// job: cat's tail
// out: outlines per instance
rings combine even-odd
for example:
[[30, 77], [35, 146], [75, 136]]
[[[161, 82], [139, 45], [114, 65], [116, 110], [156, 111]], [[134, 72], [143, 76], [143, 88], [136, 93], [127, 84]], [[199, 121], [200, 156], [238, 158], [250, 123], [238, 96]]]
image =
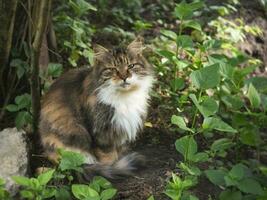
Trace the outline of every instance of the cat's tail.
[[79, 175], [78, 179], [83, 182], [85, 181], [89, 181], [93, 178], [91, 177], [98, 175], [98, 176], [102, 176], [108, 179], [121, 179], [129, 176], [133, 176], [137, 171], [144, 167], [145, 167], [145, 157], [137, 153], [132, 153], [122, 157], [114, 163], [110, 165], [103, 164], [99, 163], [91, 164], [85, 164], [83, 167], [83, 173]]

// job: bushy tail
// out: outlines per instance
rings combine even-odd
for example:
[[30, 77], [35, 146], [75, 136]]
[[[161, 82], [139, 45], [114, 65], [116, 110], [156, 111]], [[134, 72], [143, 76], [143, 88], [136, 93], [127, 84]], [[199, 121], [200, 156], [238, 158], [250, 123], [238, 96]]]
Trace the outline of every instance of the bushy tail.
[[91, 180], [93, 176], [102, 176], [108, 179], [120, 179], [125, 178], [125, 177], [134, 175], [134, 173], [140, 169], [145, 166], [145, 157], [137, 153], [132, 153], [125, 156], [124, 156], [117, 161], [111, 165], [107, 165], [99, 163], [91, 164], [87, 164], [83, 166], [83, 174], [80, 174], [78, 178], [80, 182], [87, 182]]

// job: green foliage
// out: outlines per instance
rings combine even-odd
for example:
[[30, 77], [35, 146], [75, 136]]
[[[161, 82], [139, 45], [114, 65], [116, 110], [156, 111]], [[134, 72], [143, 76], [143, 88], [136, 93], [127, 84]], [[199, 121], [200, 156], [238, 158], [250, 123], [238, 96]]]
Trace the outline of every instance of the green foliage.
[[20, 129], [26, 125], [29, 124], [31, 124], [32, 120], [31, 109], [31, 97], [29, 94], [25, 93], [25, 94], [17, 96], [15, 99], [15, 100], [14, 104], [10, 104], [6, 106], [6, 110], [10, 111], [8, 112], [12, 112], [16, 113], [15, 123], [17, 128]]
[[[61, 149], [59, 150], [60, 162], [56, 169], [50, 169], [39, 175], [36, 178], [32, 177], [30, 178], [22, 176], [16, 176], [12, 177], [13, 181], [21, 187], [20, 194], [19, 193], [20, 198], [30, 200], [43, 200], [47, 199], [66, 200], [70, 200], [74, 199], [81, 200], [107, 200], [112, 199], [116, 194], [118, 190], [114, 189], [109, 181], [102, 177], [97, 176], [93, 178], [91, 182], [87, 184], [76, 184], [74, 180], [72, 175], [74, 171], [82, 173], [81, 168], [82, 164], [84, 164], [84, 158], [81, 154]], [[0, 179], [0, 199], [8, 200], [12, 200], [9, 194], [4, 188], [4, 180]]]
[[[260, 160], [256, 161], [256, 165], [242, 155], [241, 149], [251, 147], [256, 154], [260, 155], [260, 149], [266, 151], [266, 147], [260, 146], [262, 136], [261, 132], [267, 128], [266, 123], [261, 122], [267, 121], [266, 112], [266, 78], [254, 77], [249, 79], [249, 75], [260, 65], [258, 61], [247, 56], [235, 47], [236, 43], [244, 40], [247, 33], [260, 36], [261, 32], [257, 27], [245, 25], [242, 20], [238, 19], [234, 22], [220, 16], [211, 21], [207, 26], [215, 28], [213, 32], [205, 32], [200, 22], [195, 19], [196, 15], [202, 12], [204, 4], [198, 0], [188, 4], [184, 1], [176, 5], [173, 15], [180, 21], [179, 31], [167, 30], [161, 30], [161, 35], [155, 43], [156, 47], [156, 70], [159, 75], [160, 92], [173, 99], [167, 104], [179, 113], [172, 114], [171, 123], [177, 127], [173, 130], [177, 130], [185, 134], [175, 141], [176, 150], [184, 157], [177, 165], [181, 172], [179, 176], [172, 177], [172, 183], [168, 182], [165, 193], [172, 199], [185, 199], [182, 195], [188, 194], [188, 188], [182, 186], [183, 180], [189, 180], [197, 184], [199, 177], [204, 175], [211, 183], [222, 190], [219, 199], [256, 199], [264, 196], [264, 189], [262, 180], [266, 180], [266, 176], [260, 180], [259, 164]], [[220, 13], [235, 12], [234, 4], [225, 4], [225, 7], [208, 9], [218, 9]], [[197, 137], [206, 143], [200, 147], [204, 150], [199, 151]], [[206, 162], [210, 169], [201, 168], [200, 162]], [[191, 34], [185, 35], [188, 31], [184, 29], [191, 29]], [[157, 97], [163, 101], [165, 97]]]
[[96, 7], [91, 4], [87, 1], [83, 0], [65, 0], [59, 3], [62, 5], [58, 7], [55, 13], [57, 13], [53, 18], [54, 23], [56, 32], [59, 39], [60, 48], [63, 52], [67, 54], [68, 61], [72, 66], [76, 67], [78, 63], [81, 59], [85, 59], [88, 63], [92, 64], [93, 60], [93, 53], [91, 47], [91, 38], [94, 31], [90, 25], [86, 17], [90, 12], [94, 12], [97, 10]]

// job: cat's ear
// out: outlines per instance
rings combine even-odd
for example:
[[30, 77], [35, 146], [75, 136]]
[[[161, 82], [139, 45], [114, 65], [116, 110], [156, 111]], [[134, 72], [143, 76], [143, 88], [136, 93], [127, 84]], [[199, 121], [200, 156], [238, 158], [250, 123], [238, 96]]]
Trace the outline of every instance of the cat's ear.
[[106, 60], [110, 55], [110, 54], [109, 50], [100, 45], [97, 44], [93, 46], [94, 55], [94, 59], [100, 61]]
[[128, 45], [127, 50], [130, 54], [137, 55], [139, 55], [143, 53], [141, 52], [145, 49], [144, 45], [144, 41], [143, 37], [139, 36], [137, 38]]

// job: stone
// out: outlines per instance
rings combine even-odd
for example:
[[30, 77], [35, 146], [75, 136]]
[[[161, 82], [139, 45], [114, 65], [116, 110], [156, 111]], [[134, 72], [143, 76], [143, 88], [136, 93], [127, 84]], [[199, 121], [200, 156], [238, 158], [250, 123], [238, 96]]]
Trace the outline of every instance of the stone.
[[27, 176], [28, 166], [28, 152], [26, 139], [26, 135], [25, 131], [22, 130], [18, 131], [17, 128], [6, 128], [0, 132], [0, 178], [4, 179], [6, 183], [6, 188], [11, 194], [13, 196], [18, 192], [19, 186], [15, 184], [11, 177], [14, 176]]

